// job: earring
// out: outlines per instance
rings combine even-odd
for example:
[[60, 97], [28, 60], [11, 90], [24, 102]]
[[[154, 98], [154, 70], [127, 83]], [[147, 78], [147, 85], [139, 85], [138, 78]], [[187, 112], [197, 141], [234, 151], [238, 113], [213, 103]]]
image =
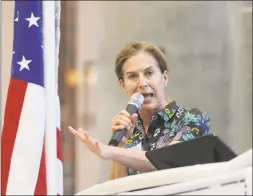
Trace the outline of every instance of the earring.
[[127, 96], [127, 91], [126, 90], [124, 91]]
[[164, 88], [166, 88], [167, 84], [166, 85], [165, 83]]

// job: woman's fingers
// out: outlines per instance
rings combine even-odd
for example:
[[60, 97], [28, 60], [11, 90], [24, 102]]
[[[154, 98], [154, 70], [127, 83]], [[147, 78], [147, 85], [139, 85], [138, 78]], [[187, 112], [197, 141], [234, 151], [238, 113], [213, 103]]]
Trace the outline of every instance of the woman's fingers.
[[127, 129], [126, 134], [125, 132], [125, 137], [129, 139], [132, 135], [133, 133], [133, 129]]
[[123, 115], [129, 118], [130, 116], [129, 112], [125, 111], [127, 110], [121, 110], [123, 111], [119, 112], [119, 114]]
[[128, 130], [132, 130], [134, 127], [134, 125], [136, 121], [138, 115], [136, 113], [131, 116], [132, 117], [127, 118], [126, 116], [119, 116], [118, 118], [114, 119], [112, 126], [112, 131], [118, 131], [118, 130], [126, 128]]
[[112, 126], [112, 130], [113, 132], [116, 131], [126, 128], [125, 127], [124, 125], [114, 125], [116, 126]]
[[131, 116], [131, 122], [134, 126], [135, 125], [138, 115], [139, 114], [135, 113]]
[[131, 116], [126, 110], [123, 110], [120, 112], [113, 118], [111, 127], [113, 132], [123, 130], [121, 129], [126, 129], [126, 132], [123, 138], [122, 138], [120, 143], [122, 144], [126, 143], [127, 139], [128, 139], [132, 136], [135, 125], [135, 124], [138, 114], [136, 113]]
[[131, 123], [124, 121], [126, 120], [120, 119], [116, 119], [118, 120], [114, 122], [116, 123], [112, 124], [112, 126], [122, 125], [127, 128], [129, 128], [133, 125]]
[[94, 140], [94, 139], [89, 136], [87, 131], [84, 131], [84, 130], [80, 128], [81, 129], [76, 130], [70, 126], [68, 128], [70, 131], [72, 133], [79, 139], [87, 144], [89, 144], [95, 141]]
[[85, 139], [87, 144], [90, 145], [94, 145], [97, 140], [96, 140], [90, 136], [88, 132], [81, 129], [79, 129], [79, 131], [81, 134], [82, 135], [83, 135]]
[[71, 133], [75, 134], [76, 130], [70, 126], [68, 128]]
[[71, 133], [86, 144], [88, 149], [90, 150], [95, 154], [101, 158], [106, 159], [110, 154], [110, 148], [106, 145], [103, 144], [94, 138], [90, 136], [88, 132], [82, 129], [75, 130], [75, 129], [70, 126], [68, 128]]
[[114, 119], [112, 125], [121, 125], [130, 126], [131, 128], [132, 124], [131, 119], [130, 117], [127, 117], [123, 115], [120, 115], [115, 118]]
[[70, 126], [68, 128], [71, 133], [77, 137], [82, 140], [86, 139], [83, 137], [82, 136], [79, 132]]
[[116, 126], [112, 126], [112, 128], [113, 132], [120, 131], [123, 129], [127, 129], [126, 130], [125, 136], [128, 138], [132, 136], [131, 135], [133, 134], [133, 129], [127, 126], [126, 128], [124, 125], [118, 125]]

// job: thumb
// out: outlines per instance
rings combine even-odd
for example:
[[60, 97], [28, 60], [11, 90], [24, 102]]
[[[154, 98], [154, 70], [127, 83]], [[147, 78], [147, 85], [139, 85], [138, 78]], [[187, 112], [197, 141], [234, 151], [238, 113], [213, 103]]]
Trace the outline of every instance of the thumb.
[[137, 119], [138, 115], [137, 113], [134, 113], [131, 117], [132, 124], [134, 125]]

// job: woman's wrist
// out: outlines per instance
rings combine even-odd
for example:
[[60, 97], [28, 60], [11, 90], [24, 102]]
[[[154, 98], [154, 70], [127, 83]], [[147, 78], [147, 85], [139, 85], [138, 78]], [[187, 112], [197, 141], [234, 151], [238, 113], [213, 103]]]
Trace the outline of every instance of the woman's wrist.
[[104, 155], [105, 159], [108, 160], [114, 160], [117, 155], [119, 152], [120, 149], [121, 151], [121, 147], [109, 146], [107, 144], [106, 149], [106, 151]]

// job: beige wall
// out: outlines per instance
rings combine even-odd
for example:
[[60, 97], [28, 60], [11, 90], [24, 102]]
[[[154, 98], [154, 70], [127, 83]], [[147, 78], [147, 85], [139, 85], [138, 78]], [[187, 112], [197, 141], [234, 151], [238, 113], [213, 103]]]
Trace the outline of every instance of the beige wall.
[[1, 79], [2, 77], [1, 86], [2, 91], [1, 94], [1, 100], [2, 98], [1, 105], [1, 111], [2, 123], [3, 121], [4, 111], [6, 99], [10, 77], [11, 60], [12, 54], [13, 33], [14, 7], [14, 2], [12, 1], [3, 1], [1, 2], [2, 6], [2, 13], [1, 11], [2, 19], [2, 36], [1, 41], [2, 41], [1, 45], [2, 49], [2, 53], [1, 66], [2, 64], [1, 71]]
[[[77, 21], [76, 32], [77, 30], [76, 41], [77, 48], [76, 57], [76, 66], [80, 71], [84, 69], [85, 64], [88, 60], [94, 62], [93, 66], [97, 67], [97, 63], [99, 58], [99, 46], [100, 42], [103, 38], [104, 26], [101, 7], [101, 2], [77, 1], [77, 16], [76, 14]], [[106, 163], [101, 161], [89, 151], [83, 143], [76, 141], [75, 164], [75, 188], [77, 192], [83, 190], [83, 189], [95, 184], [99, 181], [101, 165]], [[88, 124], [84, 119], [86, 115], [90, 115], [95, 113], [98, 109], [94, 101], [98, 100], [91, 97], [97, 97], [97, 92], [93, 90], [96, 83], [89, 83], [88, 86], [82, 84], [78, 87], [76, 104], [77, 110], [77, 127], [88, 128], [88, 131], [96, 138], [102, 138], [96, 130], [100, 128], [95, 124]], [[89, 93], [87, 93], [87, 88], [89, 89]], [[98, 73], [94, 70], [96, 75]], [[93, 107], [89, 107], [90, 104]]]
[[233, 17], [231, 17], [232, 29], [231, 38], [234, 42], [234, 45], [232, 45], [232, 49], [236, 55], [232, 56], [233, 61], [232, 68], [232, 76], [229, 105], [230, 103], [230, 113], [229, 111], [230, 119], [229, 125], [230, 133], [228, 139], [228, 143], [239, 152], [243, 152], [245, 150], [245, 146], [252, 147], [252, 137], [251, 139], [252, 131], [252, 7], [245, 7], [243, 6], [236, 9], [235, 10]]

